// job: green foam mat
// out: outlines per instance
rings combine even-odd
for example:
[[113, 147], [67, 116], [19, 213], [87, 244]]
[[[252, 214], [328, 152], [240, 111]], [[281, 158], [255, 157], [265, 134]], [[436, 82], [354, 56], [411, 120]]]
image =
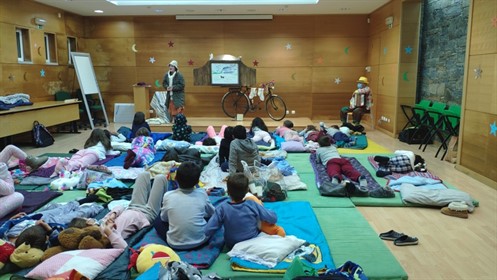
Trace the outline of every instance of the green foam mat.
[[390, 251], [389, 249], [379, 237], [359, 211], [355, 208], [315, 208], [314, 211], [316, 215], [330, 247], [332, 257], [337, 267], [349, 260], [361, 265], [368, 279], [408, 279], [407, 274], [400, 264]]
[[309, 160], [310, 154], [311, 153], [288, 153], [287, 158], [288, 163], [296, 169], [299, 174], [306, 173], [311, 173], [313, 174], [314, 172]]

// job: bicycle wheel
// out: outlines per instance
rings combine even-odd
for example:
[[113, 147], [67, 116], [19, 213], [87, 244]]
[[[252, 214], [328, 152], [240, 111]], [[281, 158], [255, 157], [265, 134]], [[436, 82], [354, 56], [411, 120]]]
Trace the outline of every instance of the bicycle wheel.
[[244, 93], [240, 92], [230, 91], [225, 94], [222, 99], [222, 108], [224, 112], [228, 117], [235, 118], [237, 114], [241, 114], [245, 115], [249, 109], [249, 99]]
[[270, 118], [276, 121], [279, 121], [285, 118], [286, 114], [286, 110], [287, 108], [285, 103], [281, 97], [277, 96], [270, 96], [266, 102], [266, 110]]

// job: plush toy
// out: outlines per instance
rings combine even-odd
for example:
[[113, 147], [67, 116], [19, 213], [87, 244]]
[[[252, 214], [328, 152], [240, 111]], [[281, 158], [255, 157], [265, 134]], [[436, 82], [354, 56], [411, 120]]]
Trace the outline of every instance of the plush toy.
[[155, 263], [160, 262], [164, 266], [166, 266], [168, 262], [175, 261], [180, 261], [180, 257], [170, 248], [168, 246], [155, 244], [149, 244], [144, 247], [140, 248], [140, 253], [136, 261], [136, 268], [139, 273], [143, 273], [155, 264]]
[[28, 268], [36, 265], [39, 263], [44, 252], [40, 249], [36, 248], [31, 248], [31, 246], [24, 243], [17, 247], [10, 257], [10, 261], [16, 265], [21, 268]]
[[100, 227], [94, 225], [83, 228], [84, 229], [73, 227], [64, 230], [59, 233], [58, 238], [60, 245], [51, 247], [46, 250], [43, 255], [42, 260], [43, 261], [58, 253], [71, 250], [84, 249], [98, 249], [107, 248], [110, 244], [110, 242], [106, 236], [100, 232]]
[[75, 171], [72, 172], [68, 171], [63, 171], [65, 172], [61, 173], [59, 178], [51, 182], [50, 187], [53, 190], [63, 191], [66, 190], [71, 190], [77, 186], [81, 179], [81, 174]]
[[4, 266], [8, 261], [9, 261], [10, 257], [15, 250], [15, 246], [1, 239], [0, 240], [0, 271]]

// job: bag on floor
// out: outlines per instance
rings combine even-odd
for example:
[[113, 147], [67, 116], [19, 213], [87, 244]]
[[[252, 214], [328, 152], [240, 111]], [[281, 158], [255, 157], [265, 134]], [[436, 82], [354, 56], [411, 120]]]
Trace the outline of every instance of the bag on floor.
[[32, 132], [33, 140], [33, 144], [37, 147], [46, 147], [52, 145], [54, 142], [54, 138], [44, 125], [39, 123], [38, 121], [34, 121], [33, 126]]
[[271, 182], [267, 182], [267, 185], [265, 191], [264, 189], [263, 197], [263, 201], [266, 202], [284, 201], [287, 197], [287, 192], [281, 188], [279, 184]]

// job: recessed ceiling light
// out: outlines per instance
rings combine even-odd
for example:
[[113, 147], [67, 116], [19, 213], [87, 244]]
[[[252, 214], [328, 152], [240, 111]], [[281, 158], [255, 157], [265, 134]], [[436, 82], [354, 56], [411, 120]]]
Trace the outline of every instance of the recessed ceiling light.
[[102, 10], [94, 10], [95, 13], [100, 13], [100, 14], [105, 12]]
[[317, 4], [320, 0], [235, 0], [237, 1], [231, 0], [154, 0], [105, 0], [115, 5], [122, 6], [133, 6], [156, 5], [269, 5], [292, 4]]

